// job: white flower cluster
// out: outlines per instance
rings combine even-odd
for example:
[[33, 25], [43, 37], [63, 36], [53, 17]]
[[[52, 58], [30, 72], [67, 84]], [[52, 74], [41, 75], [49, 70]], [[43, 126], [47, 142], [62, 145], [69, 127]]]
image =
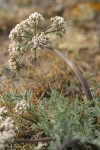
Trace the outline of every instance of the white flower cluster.
[[40, 14], [36, 12], [31, 14], [30, 15], [28, 19], [30, 27], [31, 26], [33, 26], [34, 24], [38, 24], [37, 25], [42, 23], [44, 20], [44, 19], [41, 14]]
[[41, 14], [40, 14], [36, 12], [31, 14], [30, 15], [30, 16], [25, 20], [15, 26], [15, 28], [13, 28], [9, 35], [9, 39], [10, 37], [11, 41], [15, 41], [18, 40], [16, 41], [27, 40], [29, 38], [30, 39], [32, 35], [31, 33], [30, 33], [33, 28], [34, 30], [34, 24], [38, 25], [39, 24], [43, 22], [44, 20], [44, 19]]
[[35, 30], [34, 27], [35, 23], [37, 25], [42, 23], [44, 20], [44, 19], [41, 14], [40, 14], [36, 12], [31, 14], [30, 15], [27, 19], [16, 25], [14, 29], [13, 28], [9, 35], [9, 39], [10, 38], [12, 43], [10, 44], [9, 49], [10, 50], [8, 50], [10, 54], [9, 55], [9, 63], [10, 69], [14, 71], [15, 69], [15, 71], [18, 70], [19, 65], [18, 67], [17, 63], [18, 64], [16, 60], [17, 60], [18, 56], [19, 57], [28, 49], [27, 46], [30, 41], [32, 41], [33, 35], [33, 31]]
[[32, 66], [38, 67], [42, 62], [42, 59], [39, 55], [35, 60], [35, 58], [31, 56], [27, 58], [28, 63]]
[[[53, 18], [51, 18], [52, 23], [50, 27], [45, 29], [42, 32], [38, 31], [38, 28], [44, 20], [44, 19], [41, 14], [40, 14], [36, 12], [31, 14], [30, 14], [28, 18], [15, 26], [15, 27], [10, 33], [9, 38], [10, 38], [12, 43], [10, 44], [9, 49], [9, 54], [10, 52], [9, 59], [9, 65], [11, 70], [19, 71], [21, 67], [19, 64], [20, 59], [24, 53], [30, 50], [34, 50], [36, 54], [36, 51], [37, 49], [42, 50], [47, 47], [47, 49], [50, 45], [51, 44], [49, 39], [47, 35], [47, 34], [52, 33], [56, 33], [54, 34], [58, 35], [62, 37], [64, 33], [65, 35], [66, 29], [66, 23], [62, 17], [57, 16]], [[36, 56], [35, 54], [35, 58]]]
[[12, 29], [9, 35], [9, 37], [12, 41], [16, 40], [14, 41], [19, 41], [25, 38], [23, 37], [27, 35], [28, 25], [29, 22], [28, 19], [25, 20], [15, 26], [16, 27]]
[[5, 146], [5, 144], [13, 141], [16, 134], [15, 131], [17, 128], [17, 127], [14, 122], [11, 118], [6, 116], [7, 112], [7, 108], [5, 107], [1, 107], [0, 110], [0, 149], [3, 149]]
[[9, 64], [9, 68], [14, 71], [17, 70], [17, 64], [16, 59], [12, 56], [10, 56], [10, 58], [8, 62]]
[[0, 108], [0, 117], [4, 114], [8, 113], [7, 112], [7, 108], [4, 106]]
[[15, 70], [17, 70], [18, 65], [17, 64], [17, 60], [16, 62], [17, 59], [16, 58], [20, 56], [22, 53], [23, 55], [23, 53], [25, 49], [24, 47], [19, 44], [19, 42], [17, 42], [13, 41], [9, 46], [9, 50], [8, 48], [9, 54], [9, 62], [8, 60], [10, 69], [14, 71]]
[[65, 34], [66, 30], [66, 22], [63, 20], [65, 19], [59, 16], [55, 16], [57, 17], [51, 18], [52, 23], [52, 27], [55, 29], [54, 33], [56, 33], [58, 35], [62, 36], [62, 34]]
[[15, 107], [15, 112], [19, 114], [21, 114], [25, 112], [29, 106], [28, 102], [26, 100], [22, 100], [22, 101], [17, 103]]
[[10, 54], [10, 56], [17, 55], [22, 52], [20, 51], [21, 49], [20, 44], [17, 42], [13, 42], [9, 45], [9, 49], [8, 50]]
[[49, 43], [49, 39], [42, 31], [41, 34], [37, 34], [37, 35], [33, 37], [31, 42], [33, 43], [33, 49], [37, 49], [37, 47], [40, 51], [42, 48], [42, 50], [47, 47], [50, 42]]

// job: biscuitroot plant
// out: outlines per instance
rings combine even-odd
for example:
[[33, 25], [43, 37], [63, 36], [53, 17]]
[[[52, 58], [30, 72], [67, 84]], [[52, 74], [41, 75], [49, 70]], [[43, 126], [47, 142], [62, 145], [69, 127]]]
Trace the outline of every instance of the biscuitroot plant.
[[[87, 100], [93, 100], [92, 95], [87, 83], [81, 72], [78, 68], [70, 59], [57, 49], [53, 47], [52, 43], [50, 39], [50, 34], [52, 33], [57, 35], [58, 36], [63, 37], [66, 31], [66, 24], [65, 20], [61, 17], [57, 16], [53, 18], [51, 18], [51, 25], [44, 29], [41, 29], [41, 25], [43, 24], [44, 20], [43, 16], [40, 14], [36, 12], [31, 14], [30, 14], [28, 18], [15, 26], [15, 27], [10, 33], [9, 37], [11, 41], [11, 43], [9, 46], [9, 65], [11, 70], [13, 71], [20, 72], [21, 69], [23, 68], [21, 64], [21, 60], [25, 53], [31, 51], [30, 57], [27, 58], [28, 63], [35, 65], [39, 64], [40, 59], [37, 54], [37, 51], [49, 51], [58, 56], [70, 66], [80, 81], [82, 85], [87, 98]], [[16, 107], [16, 110], [22, 106], [26, 106], [26, 103], [22, 102], [23, 103], [18, 103]], [[94, 115], [96, 122], [93, 122], [93, 124], [97, 123], [97, 117], [96, 119]], [[94, 106], [93, 102], [92, 104], [91, 102], [91, 106]], [[48, 140], [53, 140], [49, 138]], [[63, 150], [63, 148], [59, 149], [62, 150]], [[65, 148], [64, 145], [63, 147]], [[71, 143], [70, 141], [69, 143]], [[76, 141], [77, 143], [77, 140]], [[66, 143], [65, 144], [66, 146]], [[68, 146], [68, 143], [67, 144]]]
[[31, 56], [27, 58], [28, 62], [34, 65], [38, 64], [39, 62], [39, 58], [37, 55], [37, 51], [40, 50], [38, 51], [48, 50], [59, 56], [61, 58], [71, 67], [79, 79], [83, 87], [85, 93], [88, 100], [92, 100], [92, 96], [89, 88], [86, 81], [80, 71], [74, 63], [66, 56], [66, 57], [58, 50], [54, 48], [50, 40], [50, 34], [52, 33], [57, 35], [58, 36], [63, 37], [66, 31], [66, 24], [65, 20], [61, 17], [57, 16], [53, 18], [51, 18], [51, 25], [48, 27], [42, 30], [39, 29], [44, 21], [44, 19], [42, 15], [36, 12], [31, 14], [30, 15], [26, 20], [25, 20], [15, 26], [10, 33], [9, 37], [11, 41], [11, 43], [9, 46], [9, 65], [11, 70], [19, 72], [22, 67], [21, 63], [21, 59], [25, 53], [29, 51], [33, 52]]

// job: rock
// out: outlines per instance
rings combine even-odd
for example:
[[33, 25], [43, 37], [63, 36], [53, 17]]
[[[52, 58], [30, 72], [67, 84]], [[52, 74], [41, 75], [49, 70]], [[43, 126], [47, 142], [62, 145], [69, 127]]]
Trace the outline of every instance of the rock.
[[89, 5], [85, 3], [82, 3], [78, 4], [73, 8], [72, 13], [71, 13], [74, 19], [81, 21], [93, 19], [95, 15], [95, 10]]

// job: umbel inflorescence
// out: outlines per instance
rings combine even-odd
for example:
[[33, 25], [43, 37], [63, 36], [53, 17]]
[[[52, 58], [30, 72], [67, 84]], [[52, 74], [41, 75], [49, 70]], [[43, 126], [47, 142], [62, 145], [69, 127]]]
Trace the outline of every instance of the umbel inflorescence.
[[8, 111], [6, 107], [4, 106], [2, 107], [0, 107], [0, 149], [3, 149], [5, 146], [5, 144], [13, 141], [16, 134], [16, 132], [15, 132], [18, 128], [15, 124], [14, 120], [12, 120], [12, 118], [8, 116], [7, 115]]
[[51, 18], [51, 25], [45, 29], [44, 28], [41, 32], [39, 29], [39, 28], [44, 21], [44, 19], [42, 15], [36, 12], [31, 14], [30, 14], [28, 18], [15, 26], [10, 33], [9, 37], [11, 41], [11, 43], [9, 46], [9, 63], [10, 69], [14, 71], [18, 71], [20, 70], [22, 66], [21, 67], [20, 61], [23, 55], [27, 52], [31, 50], [32, 51], [34, 51], [34, 55], [30, 56], [28, 60], [30, 63], [34, 63], [34, 62], [38, 61], [38, 58], [36, 54], [37, 50], [42, 50], [47, 48], [51, 46], [51, 42], [49, 37], [48, 34], [52, 33], [56, 34], [56, 35], [61, 37], [65, 34], [66, 30], [66, 23], [62, 17], [57, 16], [53, 18]]

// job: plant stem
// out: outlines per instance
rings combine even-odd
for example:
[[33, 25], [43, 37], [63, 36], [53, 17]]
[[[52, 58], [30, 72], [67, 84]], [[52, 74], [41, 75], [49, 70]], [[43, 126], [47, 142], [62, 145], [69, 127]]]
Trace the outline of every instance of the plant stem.
[[[44, 137], [44, 138], [30, 139], [18, 139], [14, 140], [12, 144], [19, 143], [17, 144], [28, 143], [33, 143], [44, 142], [48, 142], [56, 140], [51, 138], [52, 137]], [[59, 150], [65, 150], [65, 148], [66, 148], [73, 147], [71, 146], [78, 144], [76, 143], [81, 142], [77, 139], [68, 139], [60, 146]], [[85, 142], [86, 145], [88, 145], [95, 150], [99, 150], [99, 147], [94, 144], [93, 144], [89, 142]]]
[[[35, 22], [35, 29], [34, 34], [36, 37], [37, 31], [37, 24]], [[36, 49], [34, 50], [35, 54], [34, 52], [35, 59], [37, 59], [37, 54]]]
[[31, 37], [27, 36], [20, 36], [18, 37], [23, 37], [31, 39]]
[[[22, 53], [18, 60], [18, 64], [25, 53], [26, 52], [25, 51], [24, 52], [24, 53]], [[25, 50], [28, 48], [28, 46], [30, 45], [26, 45]], [[26, 41], [23, 45], [24, 47], [26, 43], [27, 44], [27, 42]]]
[[34, 56], [35, 60], [37, 60], [37, 56], [36, 49], [34, 51]]
[[55, 32], [60, 31], [64, 28], [60, 27], [62, 28], [52, 30], [47, 32], [44, 33], [46, 34], [52, 33]]
[[33, 119], [26, 116], [21, 115], [21, 119], [22, 118], [29, 121], [33, 123], [35, 122], [36, 123], [34, 119], [33, 121]]
[[[65, 57], [63, 53], [62, 54], [59, 50], [52, 48], [54, 47], [48, 47], [48, 49], [61, 58], [70, 66], [75, 73], [78, 78], [80, 81], [83, 87], [84, 91], [86, 95], [87, 100], [88, 100], [92, 101], [93, 99], [92, 95], [86, 80], [83, 76], [81, 72], [78, 68], [67, 56]], [[94, 116], [94, 120], [93, 124], [96, 125], [96, 129], [98, 129], [97, 122], [98, 124], [98, 120], [97, 116]], [[95, 107], [94, 102], [92, 102], [91, 105], [93, 107]], [[94, 133], [94, 128], [93, 131]], [[94, 135], [95, 137], [95, 132]]]
[[30, 37], [31, 39], [32, 35], [32, 34], [27, 31], [25, 31]]
[[19, 143], [17, 144], [24, 143], [31, 143], [42, 142], [46, 142], [54, 140], [50, 137], [45, 137], [45, 138], [31, 139], [18, 139], [14, 140], [13, 144], [14, 143]]
[[65, 57], [63, 53], [62, 53], [58, 50], [51, 47], [49, 47], [50, 51], [51, 49], [52, 51], [53, 52], [65, 61], [72, 69], [75, 73], [76, 75], [79, 79], [83, 87], [85, 93], [88, 100], [92, 100], [93, 98], [90, 90], [86, 80], [83, 76], [81, 72], [78, 68], [67, 56]]
[[55, 30], [52, 30], [44, 33], [47, 34], [52, 33], [58, 31], [56, 28]]
[[52, 26], [50, 26], [41, 31], [44, 32], [47, 30], [52, 28]]

